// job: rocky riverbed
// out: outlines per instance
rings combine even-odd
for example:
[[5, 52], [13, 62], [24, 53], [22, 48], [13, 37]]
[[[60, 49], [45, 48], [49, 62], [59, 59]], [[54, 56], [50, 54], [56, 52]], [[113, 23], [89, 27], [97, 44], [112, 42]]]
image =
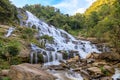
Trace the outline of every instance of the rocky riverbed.
[[1, 72], [1, 76], [8, 76], [13, 80], [110, 80], [114, 79], [115, 80], [119, 80], [120, 78], [120, 69], [119, 71], [120, 66], [120, 62], [114, 61], [115, 62], [110, 62], [103, 60], [99, 59], [100, 54], [92, 53], [93, 54], [89, 54], [86, 59], [81, 59], [77, 56], [76, 56], [73, 58], [69, 59], [65, 61], [61, 61], [61, 64], [59, 65], [52, 65], [46, 66], [39, 64], [35, 64], [23, 63], [25, 64], [15, 65], [11, 66], [10, 70], [2, 70]]

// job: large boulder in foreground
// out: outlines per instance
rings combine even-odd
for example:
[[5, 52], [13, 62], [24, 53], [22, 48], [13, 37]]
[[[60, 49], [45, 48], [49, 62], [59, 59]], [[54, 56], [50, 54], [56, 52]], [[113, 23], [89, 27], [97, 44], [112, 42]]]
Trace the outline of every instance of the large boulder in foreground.
[[9, 76], [12, 80], [55, 80], [55, 78], [50, 74], [40, 68], [41, 67], [36, 65], [25, 63], [24, 64], [16, 65], [14, 65], [10, 67]]

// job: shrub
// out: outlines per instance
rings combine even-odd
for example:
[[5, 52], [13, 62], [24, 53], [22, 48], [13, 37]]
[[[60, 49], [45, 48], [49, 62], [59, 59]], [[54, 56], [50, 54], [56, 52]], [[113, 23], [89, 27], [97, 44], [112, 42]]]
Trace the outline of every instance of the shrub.
[[29, 39], [33, 38], [34, 33], [35, 35], [36, 30], [33, 30], [35, 29], [24, 27], [26, 28], [18, 28], [18, 29], [22, 35], [20, 37], [24, 39]]
[[38, 54], [38, 60], [40, 63], [44, 63], [44, 61], [43, 54]]
[[15, 55], [19, 54], [20, 50], [20, 43], [17, 41], [12, 41], [8, 43], [7, 48], [8, 53], [12, 56], [17, 56]]
[[44, 39], [47, 40], [52, 43], [53, 39], [53, 37], [52, 36], [44, 35], [40, 37], [40, 39]]
[[3, 77], [2, 80], [12, 80], [8, 77]]

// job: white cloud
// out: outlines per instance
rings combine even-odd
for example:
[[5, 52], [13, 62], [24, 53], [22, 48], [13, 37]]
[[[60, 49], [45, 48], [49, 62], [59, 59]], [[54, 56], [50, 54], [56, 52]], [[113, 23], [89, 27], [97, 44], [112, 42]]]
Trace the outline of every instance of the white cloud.
[[73, 15], [73, 13], [77, 10], [79, 6], [79, 2], [81, 1], [77, 0], [63, 0], [62, 2], [55, 5], [52, 5], [57, 8], [59, 8], [62, 12], [63, 10], [63, 14], [65, 12], [67, 14]]
[[84, 8], [81, 8], [77, 9], [74, 13], [74, 14], [79, 13], [84, 13], [86, 9]]
[[[58, 8], [64, 13], [68, 14], [73, 15], [77, 13], [84, 13], [85, 11], [95, 0], [83, 0], [85, 1], [79, 0], [63, 0], [62, 2], [52, 6], [54, 6], [54, 7]], [[85, 2], [86, 2], [86, 3], [85, 4]]]
[[86, 0], [90, 6], [93, 2], [97, 1], [95, 0]]

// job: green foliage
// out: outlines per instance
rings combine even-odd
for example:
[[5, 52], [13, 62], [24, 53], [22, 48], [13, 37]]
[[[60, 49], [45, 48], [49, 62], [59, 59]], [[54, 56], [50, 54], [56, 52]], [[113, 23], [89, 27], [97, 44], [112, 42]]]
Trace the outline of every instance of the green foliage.
[[[106, 7], [105, 5], [109, 5], [109, 6], [113, 5], [113, 3], [117, 0], [97, 0], [85, 11], [85, 15], [89, 15], [90, 13], [95, 11], [99, 12], [99, 9], [102, 8], [103, 10], [103, 5], [105, 10], [106, 10], [105, 6]], [[108, 8], [108, 10], [109, 10], [109, 9]], [[103, 13], [104, 13], [104, 12], [103, 11]]]
[[2, 80], [12, 80], [8, 77], [3, 77]]
[[110, 73], [105, 69], [104, 68], [102, 65], [100, 68], [102, 73], [106, 76], [109, 76]]
[[69, 56], [67, 52], [62, 53], [63, 55], [63, 59], [68, 59], [68, 55]]
[[0, 0], [0, 16], [1, 14], [0, 19], [0, 23], [6, 24], [7, 23], [14, 22], [12, 21], [18, 20], [17, 17], [17, 11], [15, 6], [11, 4], [9, 0]]
[[0, 59], [0, 70], [3, 69], [9, 69], [10, 66], [8, 61], [6, 61], [2, 59]]
[[[65, 23], [63, 19], [59, 19], [62, 18], [66, 17], [64, 15], [60, 13], [59, 9], [53, 8], [55, 7], [46, 6], [46, 7], [39, 4], [35, 4], [37, 5], [26, 5], [23, 7], [24, 9], [29, 11], [36, 15], [37, 17], [43, 20], [44, 20], [50, 24], [51, 24], [57, 27], [61, 27], [61, 25], [63, 25]], [[61, 22], [61, 24], [58, 23]], [[62, 24], [62, 22], [63, 22], [63, 23]]]
[[16, 65], [21, 64], [23, 60], [21, 60], [23, 59], [17, 56], [14, 56], [11, 61], [11, 65]]
[[38, 54], [38, 60], [40, 63], [44, 63], [44, 61], [43, 54]]
[[52, 36], [44, 35], [40, 37], [40, 39], [44, 39], [49, 41], [52, 42], [53, 41], [53, 37]]
[[4, 45], [3, 41], [0, 41], [0, 55], [4, 53], [5, 51]]
[[24, 27], [18, 27], [18, 32], [20, 32], [20, 37], [24, 39], [28, 39], [29, 40], [33, 38], [33, 37], [36, 32], [36, 30], [31, 28], [26, 27], [22, 28]]
[[20, 51], [20, 43], [16, 41], [12, 41], [10, 42], [9, 42], [7, 46], [7, 50], [9, 54], [9, 55], [14, 56], [18, 55]]
[[67, 24], [66, 23], [63, 27], [65, 31], [69, 32], [69, 30], [71, 30], [69, 25]]

